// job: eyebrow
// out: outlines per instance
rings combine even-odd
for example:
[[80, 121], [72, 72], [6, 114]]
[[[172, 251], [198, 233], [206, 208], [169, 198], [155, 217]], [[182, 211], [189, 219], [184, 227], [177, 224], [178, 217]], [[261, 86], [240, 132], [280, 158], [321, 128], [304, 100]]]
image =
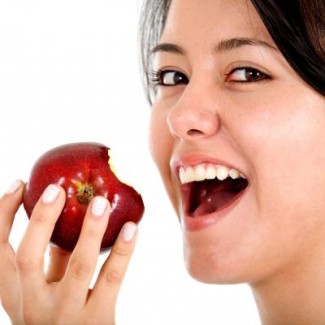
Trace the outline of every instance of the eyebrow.
[[[271, 44], [263, 40], [256, 38], [230, 38], [232, 39], [223, 40], [219, 42], [215, 48], [215, 52], [224, 52], [229, 51], [245, 46], [262, 46], [273, 50], [277, 50], [277, 48]], [[150, 54], [154, 54], [158, 52], [165, 52], [183, 55], [185, 55], [185, 50], [181, 47], [175, 44], [171, 43], [160, 43], [151, 49]]]
[[161, 43], [157, 45], [152, 49], [150, 51], [150, 55], [154, 54], [158, 52], [167, 52], [172, 53], [185, 55], [185, 51], [179, 46], [175, 44], [171, 43]]
[[277, 50], [277, 48], [269, 43], [263, 40], [256, 38], [231, 38], [233, 39], [223, 40], [219, 42], [215, 49], [218, 52], [222, 52], [231, 50], [244, 46], [261, 46], [269, 48], [275, 50]]

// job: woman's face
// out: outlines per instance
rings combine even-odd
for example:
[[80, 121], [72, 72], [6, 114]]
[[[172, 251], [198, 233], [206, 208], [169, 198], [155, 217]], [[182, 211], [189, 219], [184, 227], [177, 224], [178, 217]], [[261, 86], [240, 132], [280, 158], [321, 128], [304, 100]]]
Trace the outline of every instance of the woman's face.
[[158, 46], [153, 51], [155, 75], [153, 82], [158, 82], [157, 95], [152, 109], [151, 132], [151, 150], [171, 200], [177, 212], [184, 234], [184, 254], [187, 267], [192, 276], [202, 281], [216, 283], [259, 282], [279, 275], [286, 271], [294, 272], [314, 260], [324, 251], [325, 207], [325, 99], [301, 80], [281, 55], [250, 2], [243, 0], [173, 0], [165, 27]]

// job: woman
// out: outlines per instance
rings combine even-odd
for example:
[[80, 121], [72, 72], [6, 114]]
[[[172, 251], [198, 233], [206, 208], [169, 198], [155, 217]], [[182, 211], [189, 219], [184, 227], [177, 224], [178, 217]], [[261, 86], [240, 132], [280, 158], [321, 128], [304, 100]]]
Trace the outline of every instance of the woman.
[[[152, 104], [151, 135], [152, 154], [182, 225], [186, 266], [193, 277], [206, 283], [249, 283], [253, 291], [263, 324], [325, 324], [324, 305], [325, 230], [325, 148], [324, 17], [324, 1], [274, 1], [222, 0], [148, 1], [145, 6], [142, 24], [143, 61], [149, 98]], [[56, 219], [64, 203], [64, 190], [52, 185], [46, 190], [35, 209], [26, 233], [15, 256], [7, 242], [14, 216], [21, 202], [23, 184], [16, 181], [0, 201], [1, 243], [0, 290], [2, 302], [14, 323], [46, 324], [51, 323], [81, 324], [86, 322], [113, 324], [116, 297], [136, 241], [136, 226], [130, 223], [125, 225], [92, 291], [87, 290], [95, 266], [102, 234], [109, 215], [109, 204], [104, 198], [96, 198], [90, 205], [79, 242], [71, 257], [57, 248], [52, 248], [52, 258], [47, 275], [43, 276], [43, 255]]]

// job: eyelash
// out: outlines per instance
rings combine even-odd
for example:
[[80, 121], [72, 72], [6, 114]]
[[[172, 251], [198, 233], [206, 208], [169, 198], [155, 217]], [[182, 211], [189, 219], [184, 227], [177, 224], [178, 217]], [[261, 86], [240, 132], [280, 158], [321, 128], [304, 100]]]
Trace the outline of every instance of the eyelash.
[[[153, 71], [149, 74], [149, 79], [152, 84], [157, 86], [161, 86], [168, 87], [175, 86], [181, 84], [187, 84], [189, 81], [185, 74], [176, 70], [159, 70]], [[245, 75], [246, 79], [247, 79], [247, 73], [254, 75], [253, 80], [226, 80], [227, 81], [237, 83], [247, 83], [258, 82], [270, 79], [272, 78], [269, 75], [255, 68], [251, 67], [244, 66], [240, 66], [232, 69], [229, 73], [225, 74], [226, 79], [228, 79], [235, 73], [242, 73], [246, 71]], [[180, 77], [180, 82], [173, 84], [168, 84], [164, 83], [163, 79], [167, 73], [174, 73]]]
[[163, 86], [168, 87], [172, 86], [179, 85], [179, 83], [175, 84], [165, 84], [163, 81], [164, 76], [168, 73], [174, 73], [185, 80], [182, 81], [182, 84], [187, 84], [189, 81], [185, 74], [175, 70], [158, 70], [156, 71], [151, 71], [151, 73], [149, 75], [149, 79], [152, 84], [158, 86]]
[[[238, 66], [233, 69], [228, 73], [226, 75], [227, 79], [228, 78], [236, 72], [242, 72], [246, 70], [246, 73], [248, 72], [252, 74], [255, 74], [255, 81], [254, 79], [249, 81], [239, 80], [228, 80], [231, 82], [243, 83], [247, 83], [258, 82], [266, 80], [271, 79], [271, 76], [263, 72], [258, 69], [252, 67], [246, 66]], [[247, 77], [247, 76], [245, 73], [245, 77]]]

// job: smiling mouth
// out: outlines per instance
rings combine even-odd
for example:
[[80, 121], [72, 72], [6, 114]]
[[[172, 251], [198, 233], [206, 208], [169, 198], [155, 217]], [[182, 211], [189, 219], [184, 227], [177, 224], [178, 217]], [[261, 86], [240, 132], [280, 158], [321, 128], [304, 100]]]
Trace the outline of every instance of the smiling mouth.
[[184, 203], [184, 211], [186, 215], [195, 218], [217, 212], [227, 207], [236, 201], [239, 196], [241, 196], [248, 185], [247, 179], [238, 171], [234, 169], [230, 169], [224, 166], [216, 166], [209, 164], [201, 164], [194, 167], [181, 168], [179, 172], [179, 177], [181, 181]]

